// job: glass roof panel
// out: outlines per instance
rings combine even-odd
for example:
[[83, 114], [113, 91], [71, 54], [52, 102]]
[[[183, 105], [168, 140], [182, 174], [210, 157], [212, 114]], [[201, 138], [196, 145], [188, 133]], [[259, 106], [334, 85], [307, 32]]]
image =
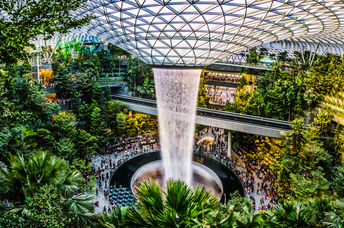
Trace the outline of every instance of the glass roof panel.
[[[108, 41], [125, 49], [150, 64], [189, 65], [200, 66], [217, 61], [226, 54], [230, 55], [234, 52], [240, 52], [261, 44], [267, 44], [272, 41], [289, 39], [291, 47], [301, 47], [301, 39], [308, 41], [308, 48], [316, 47], [318, 41], [322, 46], [318, 50], [326, 50], [325, 46], [332, 47], [327, 49], [339, 52], [343, 51], [344, 26], [344, 2], [340, 0], [323, 0], [319, 1], [311, 0], [284, 1], [280, 0], [273, 1], [261, 0], [206, 0], [190, 1], [172, 0], [168, 1], [162, 0], [88, 0], [84, 5], [86, 9], [75, 12], [76, 17], [86, 11], [93, 12], [95, 17], [87, 26], [73, 31], [73, 33], [86, 33]], [[0, 12], [2, 19], [8, 16]]]

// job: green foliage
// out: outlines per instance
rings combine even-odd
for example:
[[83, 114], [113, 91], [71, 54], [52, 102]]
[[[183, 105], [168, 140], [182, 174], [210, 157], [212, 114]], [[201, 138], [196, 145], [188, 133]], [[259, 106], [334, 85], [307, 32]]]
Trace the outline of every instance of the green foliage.
[[344, 203], [343, 198], [342, 200], [338, 200], [335, 202], [334, 202], [332, 206], [333, 210], [326, 213], [326, 218], [323, 224], [329, 227], [336, 227], [342, 228], [344, 223]]
[[[46, 228], [59, 227], [78, 227], [92, 225], [94, 219], [92, 199], [88, 196], [80, 195], [76, 195], [69, 197], [65, 197], [59, 194], [54, 186], [45, 185], [40, 188], [33, 196], [26, 198], [24, 204], [17, 208], [12, 209], [11, 211], [5, 212], [5, 218], [9, 219], [11, 223], [8, 224], [15, 224], [19, 227], [42, 227]], [[6, 227], [14, 227], [12, 226], [3, 226]]]
[[27, 162], [22, 155], [10, 156], [10, 164], [9, 168], [2, 168], [0, 171], [0, 184], [7, 186], [9, 191], [12, 192], [15, 197], [20, 199], [24, 196], [31, 196], [40, 189], [43, 185], [52, 185], [56, 187], [58, 191], [64, 194], [69, 194], [75, 192], [80, 184], [81, 184], [82, 178], [78, 171], [72, 171], [68, 170], [65, 160], [56, 157], [42, 151], [39, 151], [32, 155], [30, 159]]
[[136, 89], [137, 93], [136, 95], [140, 97], [148, 98], [152, 98], [151, 99], [155, 97], [155, 88], [154, 81], [152, 77], [147, 76], [144, 80], [142, 85], [138, 85]]
[[71, 138], [67, 138], [63, 137], [65, 138], [60, 138], [59, 141], [58, 140], [56, 144], [57, 150], [57, 155], [61, 157], [63, 157], [68, 160], [72, 160], [76, 155], [77, 152], [75, 148], [75, 144], [74, 144], [72, 139]]
[[57, 98], [60, 99], [67, 100], [67, 105], [68, 103], [70, 109], [74, 110], [78, 108], [77, 106], [84, 102], [89, 104], [95, 101], [101, 104], [105, 103], [107, 101], [105, 95], [106, 90], [102, 90], [101, 85], [97, 82], [100, 72], [101, 67], [99, 61], [98, 55], [90, 53], [82, 53], [75, 59], [73, 59], [69, 56], [63, 56], [62, 54], [58, 54], [54, 57], [53, 66], [53, 70], [55, 75], [54, 80], [56, 87]]
[[39, 149], [44, 149], [42, 148], [48, 149], [52, 149], [54, 145], [55, 139], [50, 130], [44, 128], [40, 128], [35, 131], [29, 129], [25, 129], [24, 132], [24, 137], [25, 143], [28, 149], [30, 150]]
[[127, 68], [127, 75], [126, 79], [128, 83], [128, 87], [129, 91], [133, 92], [133, 96], [138, 96], [146, 98], [151, 98], [151, 99], [155, 98], [155, 93], [153, 75], [152, 69], [151, 67], [140, 60], [134, 59], [133, 56], [129, 56]]
[[331, 186], [338, 196], [338, 197], [343, 198], [344, 196], [344, 167], [342, 166], [337, 166], [333, 168], [332, 179]]
[[20, 227], [24, 227], [24, 219], [19, 215], [12, 213], [0, 213], [0, 227], [7, 228]]
[[120, 112], [121, 113], [118, 113], [116, 117], [117, 127], [119, 135], [123, 134], [124, 133], [125, 133], [127, 127], [126, 126], [125, 117], [124, 113]]
[[216, 200], [210, 193], [199, 187], [193, 190], [184, 183], [180, 181], [170, 182], [167, 183], [167, 188], [165, 193], [162, 192], [158, 184], [154, 182], [142, 182], [137, 190], [137, 197], [139, 204], [128, 208], [124, 220], [124, 224], [129, 226], [144, 227], [177, 227], [184, 226], [188, 227], [194, 225], [194, 220], [201, 217], [217, 204]]
[[284, 71], [280, 69], [280, 65], [277, 63], [273, 63], [273, 70], [260, 75], [255, 89], [251, 88], [246, 81], [241, 81], [234, 100], [234, 104], [228, 103], [224, 109], [227, 111], [233, 111], [241, 113], [266, 117], [284, 120], [292, 120], [298, 117], [301, 117], [305, 115], [305, 111], [316, 105], [318, 101], [318, 96], [310, 94], [311, 88], [307, 84], [307, 80], [304, 74], [299, 73], [295, 76], [289, 72]]
[[1, 93], [0, 100], [1, 107], [0, 120], [0, 158], [6, 160], [9, 153], [15, 154], [18, 150], [26, 153], [28, 149], [34, 149], [35, 147], [39, 147], [50, 137], [46, 128], [50, 125], [51, 116], [58, 111], [58, 105], [49, 102], [45, 97], [45, 93], [41, 85], [30, 81], [29, 77], [25, 75], [27, 71], [25, 64], [21, 65], [14, 65], [8, 68], [9, 72], [0, 71], [0, 89]]
[[343, 201], [333, 201], [328, 198], [321, 198], [299, 201], [289, 201], [276, 205], [271, 209], [256, 214], [253, 212], [252, 203], [249, 198], [244, 198], [234, 194], [232, 199], [225, 205], [218, 202], [211, 196], [209, 192], [205, 192], [202, 188], [191, 189], [181, 181], [168, 182], [165, 191], [162, 191], [157, 183], [147, 181], [141, 183], [137, 190], [138, 204], [124, 208], [117, 207], [111, 214], [103, 214], [98, 217], [99, 225], [103, 227], [201, 227], [286, 227], [342, 227], [344, 219], [344, 205]]
[[277, 57], [278, 61], [282, 62], [286, 62], [290, 60], [288, 57], [288, 52], [286, 51], [282, 51], [284, 52], [280, 52]]
[[[277, 180], [281, 199], [296, 199], [300, 201], [309, 198], [326, 195], [330, 194], [331, 177], [333, 176], [332, 170], [333, 168], [333, 164], [337, 164], [340, 160], [341, 155], [336, 152], [333, 146], [328, 146], [330, 145], [324, 137], [329, 137], [336, 133], [329, 129], [333, 129], [329, 116], [321, 112], [314, 120], [309, 129], [306, 130], [301, 120], [297, 119], [293, 121], [292, 128], [286, 137], [283, 147], [283, 152], [280, 163], [277, 165], [278, 175]], [[340, 191], [340, 183], [338, 186], [338, 182], [340, 179], [340, 171], [337, 177], [334, 175], [335, 188], [333, 185], [332, 189], [338, 188]], [[323, 131], [326, 129], [330, 131]]]
[[294, 155], [295, 153], [299, 153], [306, 139], [305, 136], [306, 138], [305, 134], [306, 134], [304, 122], [300, 119], [296, 119], [292, 122], [291, 129], [286, 136], [286, 142], [285, 146], [290, 148], [289, 149], [290, 154]]
[[99, 145], [104, 146], [108, 139], [108, 129], [106, 125], [105, 119], [103, 117], [101, 113], [101, 109], [99, 107], [95, 107], [92, 111], [91, 115], [90, 128], [90, 133], [95, 136], [96, 136], [100, 143], [99, 144]]
[[60, 64], [58, 67], [58, 69], [54, 78], [54, 81], [56, 85], [56, 93], [58, 98], [61, 99], [66, 99], [74, 97], [75, 89], [74, 81], [70, 72], [70, 68], [64, 64]]
[[[10, 168], [3, 168], [0, 172], [0, 184], [7, 187], [7, 191], [12, 193], [12, 199], [21, 200], [22, 204], [18, 207], [13, 209], [5, 214], [7, 218], [17, 221], [16, 216], [10, 214], [15, 213], [21, 216], [21, 227], [53, 227], [76, 226], [83, 226], [92, 223], [94, 206], [92, 197], [80, 194], [76, 194], [80, 189], [82, 182], [82, 178], [80, 172], [72, 169], [68, 166], [66, 161], [57, 157], [49, 155], [45, 152], [37, 152], [27, 161], [20, 155], [11, 157]], [[85, 164], [76, 161], [75, 163], [79, 165], [78, 168]]]
[[277, 227], [293, 227], [297, 228], [302, 227], [310, 227], [310, 223], [309, 218], [307, 215], [305, 205], [301, 203], [297, 202], [285, 202], [287, 203], [280, 204], [276, 206], [270, 211], [268, 211], [268, 215], [270, 216], [269, 222], [273, 224]]
[[200, 79], [198, 93], [197, 106], [199, 107], [208, 108], [209, 106], [209, 100], [210, 100], [208, 96], [207, 97], [207, 92], [205, 86], [204, 74], [202, 74]]
[[91, 193], [92, 192], [93, 192], [96, 185], [96, 179], [92, 174], [91, 170], [92, 166], [92, 163], [85, 160], [86, 159], [80, 158], [75, 158], [71, 163], [70, 165], [70, 169], [74, 170], [78, 170], [84, 177], [86, 176], [87, 178], [84, 178], [83, 181], [81, 188], [83, 191]]
[[100, 84], [96, 82], [97, 74], [91, 71], [91, 72], [84, 73], [80, 73], [76, 74], [76, 90], [78, 94], [77, 97], [86, 102], [86, 103], [90, 103], [94, 100], [98, 101], [98, 102], [102, 101], [100, 99], [102, 95], [102, 90]]
[[257, 64], [264, 56], [259, 52], [257, 52], [256, 48], [252, 48], [254, 49], [251, 49], [249, 55], [247, 55], [246, 60], [249, 63]]
[[53, 117], [51, 127], [53, 132], [56, 137], [56, 138], [69, 137], [73, 137], [76, 133], [76, 119], [75, 115], [69, 112], [61, 112]]
[[157, 127], [157, 118], [154, 116], [149, 115], [141, 113], [136, 112], [131, 115], [130, 114], [130, 113], [126, 115], [126, 127], [127, 131], [126, 135], [129, 136], [144, 135], [146, 131], [156, 131]]
[[29, 43], [31, 39], [41, 34], [46, 39], [50, 39], [55, 32], [66, 33], [69, 29], [81, 26], [90, 20], [89, 16], [85, 15], [76, 19], [73, 15], [73, 11], [79, 8], [83, 0], [65, 0], [67, 1], [45, 0], [40, 1], [30, 0], [23, 1], [17, 0], [2, 0], [0, 3], [1, 10], [8, 16], [0, 18], [0, 62], [5, 63], [13, 63], [18, 61], [18, 59], [26, 59], [27, 55], [26, 51], [24, 49], [25, 47], [34, 46]]
[[125, 125], [124, 114], [121, 112], [124, 106], [124, 105], [121, 101], [115, 100], [117, 101], [109, 101], [107, 102], [105, 110], [104, 109], [105, 117], [106, 121], [108, 126], [111, 130], [114, 135], [119, 135], [125, 131]]
[[114, 210], [110, 213], [100, 214], [98, 217], [99, 225], [103, 227], [110, 228], [118, 228], [122, 226], [123, 221], [126, 210], [126, 208], [122, 208], [119, 206], [118, 206], [114, 208]]
[[81, 129], [78, 132], [75, 144], [78, 151], [79, 156], [83, 155], [92, 154], [96, 154], [99, 148], [98, 141], [97, 137], [92, 135], [86, 131]]
[[47, 186], [42, 186], [39, 190], [30, 197], [26, 198], [24, 206], [20, 212], [23, 216], [28, 217], [24, 220], [26, 224], [30, 224], [37, 227], [64, 227], [69, 221], [68, 217], [63, 209], [63, 204], [62, 200], [54, 188], [54, 187], [46, 185]]
[[343, 91], [344, 85], [344, 58], [342, 57], [332, 55], [328, 54], [319, 58], [317, 62], [311, 70], [309, 75], [308, 82], [315, 90], [315, 92], [324, 95], [330, 95], [334, 96]]
[[292, 192], [293, 192], [295, 199], [299, 199], [300, 200], [322, 195], [328, 191], [329, 187], [329, 183], [327, 179], [326, 179], [322, 169], [317, 169], [319, 170], [310, 171], [307, 175], [307, 176], [303, 173], [296, 173], [298, 174], [291, 173], [290, 176], [290, 187]]

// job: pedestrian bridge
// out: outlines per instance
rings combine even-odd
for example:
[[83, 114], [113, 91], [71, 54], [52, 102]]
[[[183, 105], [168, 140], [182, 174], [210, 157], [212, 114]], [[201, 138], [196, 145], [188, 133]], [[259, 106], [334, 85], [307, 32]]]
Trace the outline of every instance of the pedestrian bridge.
[[[203, 108], [197, 108], [196, 123], [207, 126], [211, 126], [244, 133], [266, 136], [276, 138], [283, 138], [282, 133], [288, 132], [290, 129], [291, 122], [272, 119], [249, 115], [245, 115], [237, 113], [216, 110]], [[111, 98], [113, 100], [118, 100], [122, 101], [127, 109], [152, 115], [157, 115], [157, 107], [155, 100], [141, 98], [128, 96], [118, 95], [112, 95]]]

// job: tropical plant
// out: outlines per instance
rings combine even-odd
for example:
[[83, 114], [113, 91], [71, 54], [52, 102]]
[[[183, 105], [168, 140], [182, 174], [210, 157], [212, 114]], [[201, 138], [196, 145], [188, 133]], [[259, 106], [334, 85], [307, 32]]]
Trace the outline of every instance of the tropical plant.
[[344, 203], [343, 199], [335, 201], [332, 206], [334, 210], [330, 212], [326, 212], [326, 217], [324, 223], [327, 226], [333, 228], [343, 228], [344, 226]]
[[320, 227], [324, 225], [323, 222], [324, 222], [326, 217], [326, 213], [333, 211], [332, 203], [330, 199], [328, 198], [313, 198], [305, 202], [306, 208], [307, 217], [309, 218], [309, 224], [314, 227]]
[[256, 227], [258, 228], [259, 226], [260, 228], [263, 223], [264, 222], [261, 216], [261, 214], [254, 214], [254, 212], [252, 206], [252, 202], [249, 198], [245, 198], [244, 201], [242, 208], [242, 210], [238, 212], [238, 218], [236, 222], [238, 227]]
[[19, 0], [2, 0], [0, 3], [0, 7], [2, 11], [7, 17], [0, 17], [0, 31], [2, 31], [0, 35], [0, 62], [11, 63], [16, 62], [20, 59], [24, 59], [27, 57], [27, 53], [24, 49], [25, 47], [34, 46], [29, 41], [39, 35], [41, 35], [46, 39], [50, 39], [55, 32], [66, 33], [69, 29], [81, 26], [89, 21], [91, 18], [88, 14], [76, 19], [73, 15], [73, 10], [77, 10], [81, 5], [84, 0], [67, 0], [63, 1], [53, 0], [40, 0], [42, 1], [30, 0], [23, 1]]
[[207, 91], [205, 85], [205, 83], [204, 74], [202, 73], [199, 84], [198, 93], [197, 105], [198, 107], [209, 108], [209, 100], [210, 100], [208, 96], [207, 95]]
[[195, 224], [195, 220], [201, 218], [215, 208], [218, 203], [214, 197], [209, 192], [205, 191], [203, 187], [199, 187], [194, 190], [189, 187], [182, 181], [168, 181], [166, 187], [166, 191], [163, 192], [160, 187], [156, 182], [146, 181], [141, 183], [137, 189], [136, 197], [137, 197], [139, 203], [136, 205], [128, 208], [124, 220], [125, 225], [140, 227], [177, 227], [184, 226], [189, 227]]
[[94, 214], [93, 198], [90, 196], [80, 194], [76, 195], [69, 194], [68, 196], [64, 196], [58, 193], [58, 191], [55, 186], [49, 185], [44, 185], [36, 192], [31, 196], [26, 198], [24, 204], [5, 213], [5, 215], [19, 215], [22, 219], [22, 227], [52, 227], [56, 228], [63, 227], [83, 227], [94, 224]]
[[30, 159], [27, 162], [22, 155], [10, 156], [10, 164], [9, 168], [2, 168], [0, 171], [0, 184], [8, 187], [8, 191], [12, 192], [17, 197], [27, 197], [31, 196], [40, 189], [43, 185], [52, 185], [56, 187], [59, 193], [66, 195], [73, 193], [78, 190], [82, 180], [81, 174], [77, 171], [72, 171], [68, 170], [66, 161], [43, 151], [38, 151], [32, 155]]
[[124, 218], [126, 212], [126, 208], [121, 208], [120, 206], [116, 206], [111, 213], [104, 213], [99, 215], [98, 217], [99, 225], [100, 225], [107, 228], [118, 228], [123, 226]]
[[276, 227], [284, 227], [288, 228], [293, 227], [298, 228], [305, 227], [309, 227], [309, 219], [311, 219], [307, 216], [306, 209], [304, 204], [299, 202], [286, 202], [281, 204], [276, 205], [273, 209], [267, 212], [270, 216], [271, 221], [272, 221], [279, 226]]

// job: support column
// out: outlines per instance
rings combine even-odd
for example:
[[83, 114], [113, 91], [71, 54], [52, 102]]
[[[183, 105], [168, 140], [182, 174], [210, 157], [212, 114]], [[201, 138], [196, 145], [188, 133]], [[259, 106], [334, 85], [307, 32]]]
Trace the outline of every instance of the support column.
[[232, 149], [232, 134], [230, 130], [228, 130], [228, 153], [227, 154], [230, 159], [231, 159]]
[[39, 64], [40, 66], [39, 61], [39, 56], [37, 53], [37, 81], [40, 82], [40, 76], [39, 67], [40, 69]]

